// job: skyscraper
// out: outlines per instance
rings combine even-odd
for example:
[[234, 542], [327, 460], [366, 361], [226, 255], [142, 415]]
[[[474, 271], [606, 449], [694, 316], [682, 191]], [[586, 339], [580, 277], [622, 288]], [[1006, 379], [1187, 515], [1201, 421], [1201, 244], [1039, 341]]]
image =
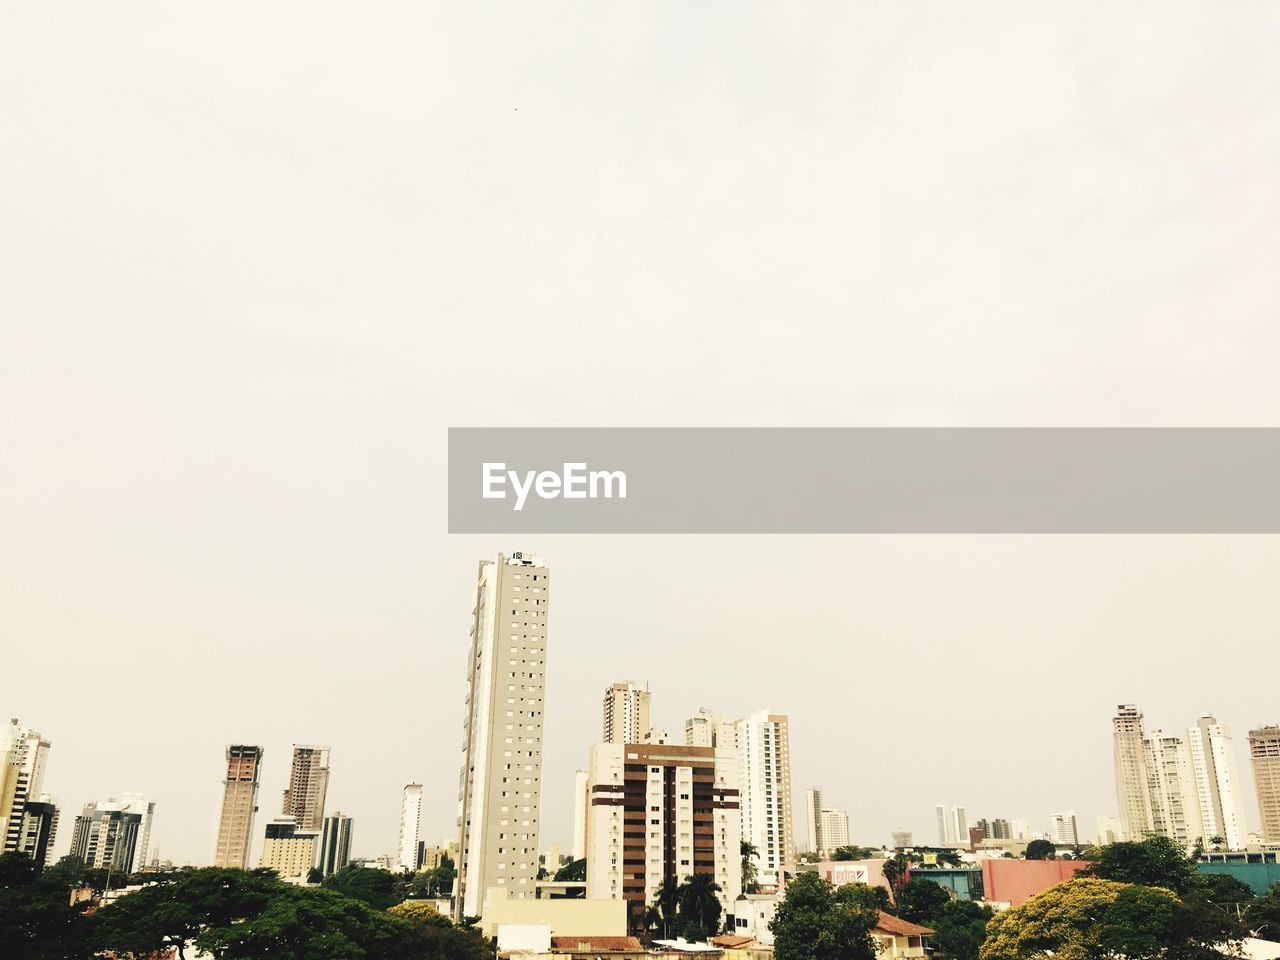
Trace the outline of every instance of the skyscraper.
[[4, 840], [1, 852], [16, 852], [23, 832], [24, 811], [27, 801], [39, 795], [42, 791], [46, 762], [51, 743], [30, 727], [22, 726], [16, 717], [0, 730], [0, 835]]
[[601, 744], [594, 746], [590, 752], [588, 833], [587, 897], [591, 899], [622, 899], [627, 901], [628, 927], [633, 933], [645, 930], [646, 911], [664, 882], [673, 888], [696, 872], [710, 875], [721, 889], [717, 895], [726, 914], [732, 911], [741, 887], [740, 841], [741, 837], [737, 752], [731, 749], [660, 744]]
[[1230, 729], [1207, 714], [1199, 719], [1196, 726], [1188, 729], [1188, 745], [1190, 750], [1192, 773], [1198, 797], [1204, 840], [1206, 846], [1219, 836], [1229, 850], [1244, 849], [1246, 837], [1243, 803]]
[[320, 845], [319, 868], [323, 876], [328, 877], [347, 866], [350, 861], [350, 851], [353, 819], [336, 810], [335, 813], [325, 818], [322, 833]]
[[59, 810], [53, 799], [47, 794], [41, 794], [37, 800], [27, 800], [25, 804], [21, 830], [16, 851], [27, 856], [35, 862], [38, 870], [47, 865], [50, 859], [56, 839], [59, 817]]
[[756, 848], [758, 882], [763, 886], [781, 885], [784, 868], [795, 862], [796, 853], [792, 809], [788, 717], [762, 710], [737, 723], [737, 737], [740, 766], [740, 787], [742, 794], [742, 837]]
[[144, 815], [113, 799], [87, 804], [76, 820], [70, 853], [91, 868], [106, 869], [125, 874], [132, 872], [139, 864], [136, 860], [140, 827]]
[[143, 794], [134, 792], [121, 793], [120, 801], [123, 810], [140, 814], [141, 818], [138, 827], [137, 841], [135, 846], [134, 867], [140, 869], [146, 865], [150, 844], [150, 837], [155, 811], [155, 802], [147, 800]]
[[549, 605], [549, 570], [540, 559], [520, 552], [479, 563], [474, 595], [467, 667], [467, 694], [459, 793], [459, 853], [454, 904], [455, 918], [480, 915], [487, 891], [498, 888], [513, 898], [534, 898], [538, 865], [545, 659]]
[[574, 791], [574, 818], [571, 856], [575, 861], [586, 857], [586, 841], [588, 809], [588, 773], [583, 770], [579, 770], [575, 772]]
[[1269, 725], [1248, 731], [1249, 746], [1264, 842], [1270, 844], [1280, 843], [1280, 725]]
[[936, 812], [939, 846], [969, 845], [968, 823], [965, 808], [961, 806], [954, 806], [936, 805]]
[[805, 806], [810, 852], [828, 855], [841, 847], [849, 844], [848, 816], [845, 812], [838, 809], [824, 807], [822, 797], [822, 787], [816, 786], [806, 791]]
[[215, 867], [245, 869], [248, 865], [254, 819], [258, 809], [257, 800], [263, 750], [260, 746], [236, 744], [227, 747], [225, 753], [227, 767], [213, 863]]
[[1126, 837], [1131, 840], [1141, 840], [1153, 831], [1153, 821], [1150, 800], [1147, 765], [1147, 749], [1144, 741], [1143, 716], [1135, 705], [1120, 705], [1113, 720], [1113, 746], [1116, 793], [1121, 822]]
[[329, 746], [294, 745], [289, 784], [283, 795], [283, 815], [292, 817], [297, 826], [305, 830], [320, 830], [323, 824], [325, 803], [329, 774], [329, 758], [330, 750]]
[[823, 842], [821, 817], [822, 801], [822, 787], [816, 785], [805, 792], [805, 806], [806, 824], [808, 831], [808, 852], [820, 853], [826, 850]]
[[1190, 751], [1182, 737], [1154, 730], [1144, 740], [1152, 831], [1186, 845], [1192, 845], [1204, 837], [1199, 802], [1192, 773]]
[[738, 749], [737, 720], [717, 714], [701, 708], [697, 714], [685, 721], [685, 744], [691, 746], [706, 746]]
[[1079, 845], [1079, 839], [1077, 819], [1073, 809], [1062, 813], [1052, 814], [1049, 838], [1055, 845], [1067, 845], [1073, 847]]
[[399, 870], [417, 870], [419, 865], [421, 809], [422, 805], [422, 785], [413, 781], [403, 787], [397, 861]]
[[603, 743], [642, 743], [650, 729], [649, 715], [650, 711], [650, 691], [631, 680], [611, 684], [605, 691], [603, 702]]

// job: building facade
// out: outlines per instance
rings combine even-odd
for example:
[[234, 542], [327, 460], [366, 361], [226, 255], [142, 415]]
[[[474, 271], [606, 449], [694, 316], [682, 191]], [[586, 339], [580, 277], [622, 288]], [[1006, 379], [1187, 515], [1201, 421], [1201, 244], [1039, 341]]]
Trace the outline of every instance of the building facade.
[[1145, 739], [1146, 759], [1152, 832], [1167, 837], [1190, 847], [1204, 838], [1198, 797], [1192, 773], [1190, 751], [1182, 737], [1154, 730]]
[[332, 875], [347, 866], [351, 860], [351, 841], [353, 826], [353, 819], [336, 810], [335, 813], [325, 818], [320, 841], [320, 849], [318, 863], [322, 876], [327, 877]]
[[24, 807], [22, 825], [17, 845], [16, 852], [27, 856], [41, 869], [48, 865], [56, 840], [59, 817], [59, 810], [53, 799], [47, 794], [41, 794], [37, 800], [27, 800]]
[[1200, 717], [1196, 726], [1189, 728], [1187, 736], [1192, 772], [1202, 824], [1202, 839], [1206, 845], [1219, 846], [1213, 839], [1219, 837], [1228, 850], [1244, 850], [1247, 836], [1243, 805], [1243, 793], [1240, 786], [1230, 729], [1210, 716]]
[[1113, 749], [1117, 803], [1124, 834], [1131, 840], [1140, 840], [1154, 832], [1147, 769], [1147, 752], [1142, 713], [1133, 705], [1120, 705], [1113, 720]]
[[792, 811], [788, 717], [762, 710], [737, 723], [737, 735], [742, 803], [742, 837], [756, 849], [757, 879], [762, 886], [775, 887], [781, 884], [784, 870], [797, 860]]
[[142, 813], [128, 809], [126, 804], [112, 799], [103, 802], [87, 804], [76, 819], [71, 847], [70, 855], [83, 861], [87, 867], [127, 874], [135, 870], [138, 840], [143, 817]]
[[420, 857], [420, 841], [422, 798], [422, 785], [412, 781], [403, 787], [400, 817], [400, 825], [397, 852], [397, 865], [399, 870], [417, 870], [421, 864]]
[[612, 684], [604, 691], [602, 725], [602, 743], [642, 743], [650, 730], [650, 691], [631, 680]]
[[741, 888], [740, 840], [742, 836], [737, 754], [735, 750], [665, 744], [605, 744], [592, 747], [588, 772], [589, 794], [586, 895], [589, 900], [626, 900], [629, 930], [645, 930], [645, 914], [664, 882], [676, 885], [696, 873], [710, 874], [721, 889], [718, 895], [725, 913], [731, 913]]
[[455, 918], [480, 915], [488, 890], [499, 889], [516, 899], [534, 898], [538, 864], [545, 663], [549, 606], [549, 569], [534, 556], [516, 553], [479, 563], [473, 600], [467, 667], [467, 695], [459, 789], [458, 852], [454, 905]]
[[1254, 778], [1257, 800], [1261, 818], [1263, 841], [1269, 844], [1280, 844], [1280, 725], [1269, 725], [1250, 730], [1248, 735], [1249, 739], [1250, 757]]
[[23, 832], [24, 811], [27, 802], [42, 793], [47, 757], [52, 744], [32, 728], [22, 725], [16, 718], [0, 729], [0, 838], [3, 842], [1, 853], [17, 852]]
[[273, 870], [283, 880], [305, 880], [316, 863], [320, 833], [316, 830], [299, 828], [293, 817], [285, 816], [273, 820], [266, 825], [263, 848], [258, 867]]
[[937, 805], [935, 809], [937, 825], [938, 841], [939, 846], [950, 846], [969, 845], [969, 830], [966, 809], [962, 806], [955, 806]]
[[696, 715], [687, 719], [684, 726], [684, 741], [686, 745], [738, 749], [738, 721], [709, 711], [702, 707]]
[[1058, 846], [1078, 846], [1080, 841], [1076, 815], [1074, 809], [1061, 813], [1056, 813], [1051, 815], [1049, 838], [1051, 842]]
[[249, 861], [257, 804], [263, 749], [255, 745], [234, 744], [227, 747], [225, 752], [226, 772], [213, 863], [215, 867], [239, 869], [246, 869]]
[[293, 749], [289, 784], [283, 794], [282, 815], [291, 817], [300, 829], [318, 831], [322, 829], [327, 789], [329, 780], [330, 750], [329, 746], [303, 745], [294, 745]]

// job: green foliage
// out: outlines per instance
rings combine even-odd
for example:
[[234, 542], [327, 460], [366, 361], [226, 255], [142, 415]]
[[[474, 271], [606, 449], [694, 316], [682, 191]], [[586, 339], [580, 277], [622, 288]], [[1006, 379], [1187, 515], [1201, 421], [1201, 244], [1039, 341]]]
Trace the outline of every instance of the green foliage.
[[759, 892], [757, 859], [759, 854], [758, 850], [752, 842], [743, 839], [740, 843], [741, 869], [741, 888], [743, 893], [751, 894]]
[[322, 887], [336, 891], [346, 896], [363, 902], [377, 909], [383, 910], [406, 899], [410, 892], [410, 883], [404, 876], [381, 869], [350, 865], [323, 880]]
[[861, 896], [850, 893], [838, 897], [828, 882], [816, 873], [804, 873], [794, 878], [788, 885], [786, 898], [782, 901], [770, 926], [775, 936], [775, 960], [875, 960], [877, 952], [871, 933], [879, 917], [875, 908], [860, 901]]
[[695, 873], [684, 881], [678, 888], [676, 897], [677, 909], [677, 934], [691, 941], [701, 941], [717, 934], [720, 930], [723, 909], [717, 897], [721, 889], [709, 873]]
[[834, 861], [856, 861], [870, 858], [877, 852], [872, 848], [855, 845], [847, 845], [836, 848], [830, 855], [830, 859]]
[[843, 885], [835, 890], [834, 897], [837, 902], [848, 902], [858, 906], [866, 907], [891, 913], [893, 910], [888, 892], [883, 886], [873, 886], [863, 883], [851, 883]]
[[1054, 859], [1056, 855], [1056, 849], [1053, 843], [1043, 839], [1035, 839], [1028, 843], [1025, 853], [1025, 859], [1030, 860], [1045, 860]]
[[987, 938], [980, 950], [981, 960], [1031, 960], [1052, 952], [1056, 960], [1089, 960], [1096, 957], [1119, 956], [1131, 960], [1188, 960], [1221, 956], [1218, 949], [1233, 940], [1233, 931], [1223, 916], [1204, 911], [1199, 904], [1184, 902], [1168, 888], [1132, 884], [1080, 875], [1027, 900], [1022, 905], [995, 916], [987, 925]]
[[586, 858], [573, 861], [557, 870], [554, 879], [562, 882], [577, 881], [575, 882], [585, 881], [586, 877]]
[[93, 955], [92, 941], [95, 919], [86, 914], [87, 903], [69, 907], [69, 892], [83, 868], [83, 864], [59, 871], [53, 866], [38, 876], [33, 862], [21, 853], [0, 854], [0, 957], [27, 960], [86, 960]]
[[906, 921], [926, 926], [932, 926], [933, 921], [939, 916], [946, 905], [951, 902], [952, 897], [942, 885], [926, 878], [917, 877], [906, 883], [902, 889], [898, 902], [898, 915]]
[[937, 955], [952, 960], [978, 960], [980, 948], [985, 940], [987, 924], [994, 914], [992, 907], [970, 901], [952, 900], [943, 906], [941, 912], [926, 925], [936, 930], [932, 942]]
[[421, 897], [442, 897], [450, 895], [456, 874], [453, 862], [449, 857], [442, 857], [439, 866], [431, 869], [420, 871], [414, 875], [410, 883], [410, 888], [414, 896]]
[[1109, 844], [1099, 849], [1095, 860], [1084, 873], [1100, 879], [1164, 888], [1182, 894], [1194, 886], [1200, 876], [1193, 861], [1188, 858], [1179, 844], [1165, 837], [1153, 836], [1137, 842], [1120, 842]]

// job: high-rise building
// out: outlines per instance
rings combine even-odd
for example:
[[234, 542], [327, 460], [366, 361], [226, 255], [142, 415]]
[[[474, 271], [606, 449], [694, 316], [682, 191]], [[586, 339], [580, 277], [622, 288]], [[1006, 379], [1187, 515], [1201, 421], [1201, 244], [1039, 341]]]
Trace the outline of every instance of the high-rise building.
[[1248, 734], [1251, 760], [1259, 809], [1261, 817], [1263, 841], [1269, 844], [1280, 843], [1280, 725], [1269, 725], [1250, 730]]
[[257, 799], [263, 753], [262, 746], [234, 744], [226, 747], [225, 756], [227, 766], [213, 863], [215, 867], [244, 869], [248, 866], [254, 819], [258, 810]]
[[961, 806], [954, 806], [936, 805], [936, 814], [939, 846], [969, 845], [969, 828], [965, 808]]
[[1062, 813], [1052, 814], [1049, 835], [1049, 840], [1056, 845], [1065, 845], [1074, 847], [1079, 845], [1079, 837], [1077, 819], [1074, 810], [1069, 810]]
[[140, 814], [134, 861], [136, 869], [140, 869], [147, 864], [147, 860], [150, 844], [150, 838], [155, 809], [155, 802], [147, 800], [143, 794], [132, 792], [121, 793], [120, 800], [123, 810]]
[[30, 727], [23, 726], [15, 717], [4, 727], [0, 727], [0, 835], [3, 841], [2, 853], [16, 852], [23, 833], [24, 808], [28, 800], [39, 795], [42, 791], [46, 762], [51, 743]]
[[685, 744], [691, 746], [717, 747], [738, 749], [737, 720], [717, 714], [701, 708], [697, 714], [685, 721]]
[[603, 743], [643, 743], [650, 730], [650, 691], [631, 680], [611, 684], [605, 691], [603, 701]]
[[1217, 838], [1230, 850], [1244, 849], [1246, 838], [1243, 803], [1230, 729], [1216, 721], [1211, 715], [1199, 718], [1196, 726], [1189, 728], [1187, 740], [1190, 751], [1192, 774], [1197, 794], [1203, 832], [1202, 839], [1207, 846]]
[[1125, 840], [1123, 826], [1119, 818], [1106, 815], [1098, 815], [1096, 819], [1096, 843], [1100, 846]]
[[645, 929], [645, 914], [664, 881], [673, 887], [695, 873], [710, 874], [721, 889], [717, 895], [726, 914], [732, 911], [742, 886], [739, 846], [742, 835], [737, 753], [732, 749], [661, 744], [601, 744], [594, 746], [590, 752], [586, 895], [590, 899], [624, 899], [627, 903], [629, 929], [635, 933]]
[[737, 735], [742, 803], [742, 838], [754, 846], [756, 853], [758, 882], [764, 887], [781, 886], [784, 868], [795, 863], [796, 853], [792, 809], [788, 717], [762, 710], [737, 723]]
[[1204, 838], [1198, 797], [1192, 773], [1190, 751], [1182, 737], [1154, 730], [1145, 738], [1146, 766], [1149, 789], [1152, 831], [1189, 847]]
[[22, 826], [16, 850], [33, 860], [39, 870], [49, 863], [56, 838], [59, 819], [59, 811], [54, 799], [47, 794], [41, 794], [37, 800], [27, 800], [24, 806]]
[[284, 816], [272, 820], [266, 825], [263, 848], [258, 867], [273, 870], [283, 879], [305, 879], [316, 863], [320, 831], [300, 828], [292, 816]]
[[1009, 822], [1013, 840], [1025, 840], [1029, 841], [1036, 838], [1031, 826], [1030, 821], [1024, 818], [1016, 818]]
[[894, 849], [897, 850], [909, 848], [913, 847], [913, 832], [904, 830], [896, 830], [891, 832], [891, 841]]
[[420, 835], [422, 796], [422, 785], [412, 781], [403, 787], [400, 817], [400, 825], [397, 860], [398, 870], [416, 870], [419, 866]]
[[488, 891], [498, 888], [510, 897], [534, 899], [538, 865], [545, 661], [549, 604], [549, 570], [540, 559], [520, 552], [479, 563], [475, 588], [467, 665], [467, 696], [459, 790], [459, 851], [454, 903], [455, 918], [480, 915]]
[[990, 819], [983, 818], [977, 821], [977, 826], [982, 832], [985, 839], [1013, 839], [1013, 833], [1012, 823], [1007, 819], [1000, 818]]
[[586, 845], [588, 806], [588, 773], [583, 770], [579, 770], [575, 772], [574, 797], [574, 813], [572, 859], [576, 861], [586, 857]]
[[110, 870], [127, 875], [140, 865], [137, 860], [139, 834], [144, 814], [113, 798], [102, 802], [87, 804], [76, 819], [70, 854], [84, 862], [87, 867]]
[[336, 810], [332, 815], [325, 817], [320, 843], [319, 868], [323, 876], [328, 877], [347, 866], [351, 859], [350, 852], [353, 819]]
[[810, 852], [828, 854], [849, 843], [848, 817], [844, 811], [823, 806], [821, 786], [816, 786], [806, 791], [805, 806]]
[[1113, 748], [1115, 771], [1115, 785], [1120, 818], [1125, 835], [1132, 840], [1140, 840], [1153, 832], [1153, 824], [1147, 766], [1147, 750], [1142, 715], [1135, 705], [1120, 705], [1113, 720]]
[[329, 746], [301, 745], [294, 744], [289, 783], [283, 794], [282, 814], [293, 818], [298, 827], [304, 830], [318, 830], [322, 828], [329, 775], [329, 762], [330, 750]]

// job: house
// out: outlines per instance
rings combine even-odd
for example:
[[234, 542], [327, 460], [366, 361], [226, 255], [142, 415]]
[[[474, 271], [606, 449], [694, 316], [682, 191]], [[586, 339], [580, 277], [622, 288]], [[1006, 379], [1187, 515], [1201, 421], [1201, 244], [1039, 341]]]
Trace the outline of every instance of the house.
[[880, 910], [878, 923], [870, 932], [876, 941], [879, 955], [885, 958], [924, 958], [928, 956], [926, 938], [936, 933], [932, 929], [908, 922], [885, 912]]
[[552, 936], [549, 950], [553, 956], [567, 960], [643, 960], [646, 950], [637, 938], [630, 936]]
[[761, 946], [772, 947], [774, 941], [773, 934], [769, 927], [776, 913], [779, 900], [774, 894], [741, 894], [734, 903], [732, 935], [743, 937], [753, 937]]

